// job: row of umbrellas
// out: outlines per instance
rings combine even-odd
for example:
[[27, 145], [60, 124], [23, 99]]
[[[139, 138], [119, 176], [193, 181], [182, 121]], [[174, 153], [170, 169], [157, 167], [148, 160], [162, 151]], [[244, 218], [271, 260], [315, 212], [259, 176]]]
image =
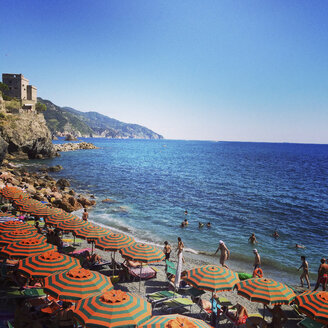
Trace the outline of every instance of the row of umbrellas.
[[[4, 245], [1, 252], [5, 256], [24, 258], [19, 264], [19, 270], [28, 277], [41, 277], [45, 279], [45, 292], [59, 299], [76, 302], [75, 316], [80, 323], [87, 326], [102, 327], [101, 322], [107, 321], [112, 323], [112, 327], [121, 326], [138, 325], [142, 327], [209, 327], [205, 322], [181, 316], [171, 317], [167, 316], [150, 318], [151, 311], [147, 302], [133, 294], [114, 290], [109, 278], [93, 271], [82, 269], [77, 260], [71, 257], [58, 253], [56, 247], [45, 242], [44, 236], [37, 234], [36, 230], [28, 224], [18, 221], [0, 222], [0, 245]], [[184, 278], [189, 283], [197, 288], [214, 292], [229, 290], [235, 287], [239, 294], [253, 301], [268, 304], [288, 304], [294, 299], [299, 306], [299, 310], [315, 320], [322, 323], [328, 324], [328, 292], [307, 292], [295, 298], [294, 292], [287, 286], [272, 280], [263, 278], [246, 280], [239, 283], [238, 274], [224, 268], [211, 265], [190, 270]], [[45, 216], [47, 223], [67, 231], [71, 231], [79, 237], [85, 238], [93, 241], [98, 248], [109, 251], [115, 251], [120, 250], [124, 257], [142, 262], [154, 262], [163, 260], [165, 254], [150, 245], [135, 243], [134, 238], [121, 234], [114, 234], [105, 228], [93, 225], [59, 209], [50, 208], [43, 204], [29, 198], [21, 191], [6, 187], [0, 191], [1, 195], [12, 200], [20, 210], [36, 215]]]

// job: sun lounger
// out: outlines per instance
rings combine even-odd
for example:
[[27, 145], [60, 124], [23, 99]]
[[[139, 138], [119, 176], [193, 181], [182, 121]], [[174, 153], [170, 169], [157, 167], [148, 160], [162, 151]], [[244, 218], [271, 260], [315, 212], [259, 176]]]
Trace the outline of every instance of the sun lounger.
[[149, 266], [142, 266], [141, 269], [138, 267], [134, 268], [126, 267], [128, 268], [128, 272], [131, 277], [137, 279], [143, 279], [147, 280], [148, 279], [155, 278], [157, 274], [157, 271], [153, 268]]
[[215, 297], [215, 299], [219, 305], [229, 307], [227, 306], [232, 306], [233, 304], [226, 298], [222, 296], [219, 296]]
[[162, 290], [164, 291], [160, 291], [156, 292], [146, 295], [147, 300], [151, 303], [153, 309], [160, 305], [165, 301], [169, 300], [170, 299], [181, 297], [181, 295], [175, 292], [166, 290]]
[[193, 303], [191, 299], [182, 297], [178, 297], [178, 298], [169, 299], [169, 300], [163, 302], [164, 307], [163, 310], [168, 312], [170, 313], [181, 310], [187, 310], [188, 307], [190, 312], [191, 310], [191, 308], [194, 303]]
[[309, 318], [305, 318], [297, 324], [299, 327], [310, 328], [324, 328], [325, 326], [326, 325], [317, 322]]

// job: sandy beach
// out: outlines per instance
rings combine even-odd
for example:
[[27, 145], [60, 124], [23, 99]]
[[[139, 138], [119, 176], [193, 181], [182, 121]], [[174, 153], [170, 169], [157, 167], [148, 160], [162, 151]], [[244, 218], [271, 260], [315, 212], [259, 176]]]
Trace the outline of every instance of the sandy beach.
[[[164, 261], [160, 263], [151, 263], [149, 265], [157, 270], [157, 277], [149, 280], [142, 280], [140, 292], [139, 291], [139, 281], [120, 282], [115, 284], [114, 288], [132, 292], [144, 297], [148, 294], [161, 290], [166, 290], [170, 287], [166, 278]], [[254, 302], [252, 302], [241, 296], [237, 295], [237, 291], [220, 292], [219, 296], [224, 296], [234, 305], [238, 303], [244, 306], [247, 310], [249, 314], [254, 314], [258, 313], [263, 315], [263, 304]], [[195, 259], [195, 257], [192, 253], [184, 252], [185, 263], [182, 270], [187, 270], [204, 265], [211, 264], [207, 262]], [[288, 321], [285, 325], [285, 327], [297, 327], [297, 323], [302, 319], [296, 315], [291, 306], [282, 306], [283, 309], [288, 317]], [[95, 253], [99, 255], [104, 261], [111, 261], [111, 253], [96, 249], [95, 248]], [[184, 312], [185, 315], [197, 317], [199, 315], [200, 309], [197, 305], [193, 305], [191, 311], [192, 312]], [[225, 319], [221, 318], [219, 326], [222, 327], [232, 327], [232, 324]], [[104, 266], [99, 272], [107, 275], [111, 275], [111, 270], [108, 266]], [[173, 245], [171, 260], [177, 264], [177, 257], [175, 249], [175, 245]], [[83, 241], [75, 249], [89, 248], [91, 245], [84, 241]], [[201, 297], [209, 301], [211, 297], [211, 292], [207, 292]], [[117, 252], [115, 256], [116, 261], [123, 262], [124, 260], [118, 252]], [[271, 318], [267, 309], [266, 311], [265, 316], [266, 322], [271, 322]], [[154, 315], [165, 314], [160, 308], [154, 310]], [[305, 289], [295, 286], [295, 289], [302, 291]]]

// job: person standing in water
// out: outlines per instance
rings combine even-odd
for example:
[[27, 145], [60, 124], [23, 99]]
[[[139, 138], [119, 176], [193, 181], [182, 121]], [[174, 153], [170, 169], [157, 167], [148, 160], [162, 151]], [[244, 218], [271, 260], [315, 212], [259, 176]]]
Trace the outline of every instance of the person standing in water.
[[253, 234], [249, 237], [248, 242], [253, 243], [251, 244], [255, 244], [258, 243], [256, 237], [255, 238], [255, 233], [251, 233]]
[[229, 259], [230, 255], [230, 252], [223, 241], [221, 239], [219, 242], [219, 245], [214, 255], [216, 255], [219, 250], [220, 250], [220, 264], [224, 267], [228, 269], [228, 267], [225, 263], [225, 261]]
[[88, 215], [89, 215], [86, 208], [84, 208], [84, 211], [82, 215], [82, 219], [85, 221], [88, 221]]
[[303, 279], [304, 277], [306, 281], [308, 286], [308, 289], [310, 289], [309, 273], [309, 269], [308, 262], [306, 260], [305, 256], [301, 256], [302, 263], [300, 267], [298, 268], [298, 272], [302, 267], [303, 269], [303, 271], [300, 277], [301, 285], [302, 288], [303, 286]]

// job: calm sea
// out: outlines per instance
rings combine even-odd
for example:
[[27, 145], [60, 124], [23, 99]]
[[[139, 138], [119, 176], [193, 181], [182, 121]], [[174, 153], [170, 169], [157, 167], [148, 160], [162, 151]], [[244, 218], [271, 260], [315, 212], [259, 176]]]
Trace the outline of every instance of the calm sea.
[[[74, 189], [81, 192], [87, 192], [96, 195], [97, 205], [90, 213], [90, 218], [94, 221], [118, 230], [130, 233], [140, 240], [150, 241], [161, 246], [165, 239], [175, 244], [178, 235], [184, 240], [186, 247], [196, 251], [214, 252], [220, 239], [224, 240], [231, 252], [231, 259], [250, 272], [253, 259], [252, 246], [247, 241], [251, 233], [255, 233], [259, 243], [256, 247], [261, 255], [266, 268], [276, 277], [289, 281], [296, 280], [296, 269], [300, 264], [300, 255], [307, 255], [311, 271], [316, 272], [321, 256], [328, 257], [327, 225], [328, 221], [328, 145], [220, 142], [157, 140], [128, 140], [86, 139], [101, 148], [97, 150], [86, 150], [64, 153], [58, 158], [46, 161], [48, 165], [61, 164], [65, 169], [55, 176], [70, 178]], [[189, 226], [183, 230], [179, 225], [185, 217], [184, 210], [188, 210]], [[199, 229], [198, 222], [211, 222], [212, 227]], [[275, 240], [271, 235], [276, 228], [281, 238]], [[295, 249], [295, 243], [306, 245], [306, 250]], [[101, 203], [104, 198], [112, 198], [116, 203]], [[209, 261], [217, 263], [218, 258], [208, 257]]]

